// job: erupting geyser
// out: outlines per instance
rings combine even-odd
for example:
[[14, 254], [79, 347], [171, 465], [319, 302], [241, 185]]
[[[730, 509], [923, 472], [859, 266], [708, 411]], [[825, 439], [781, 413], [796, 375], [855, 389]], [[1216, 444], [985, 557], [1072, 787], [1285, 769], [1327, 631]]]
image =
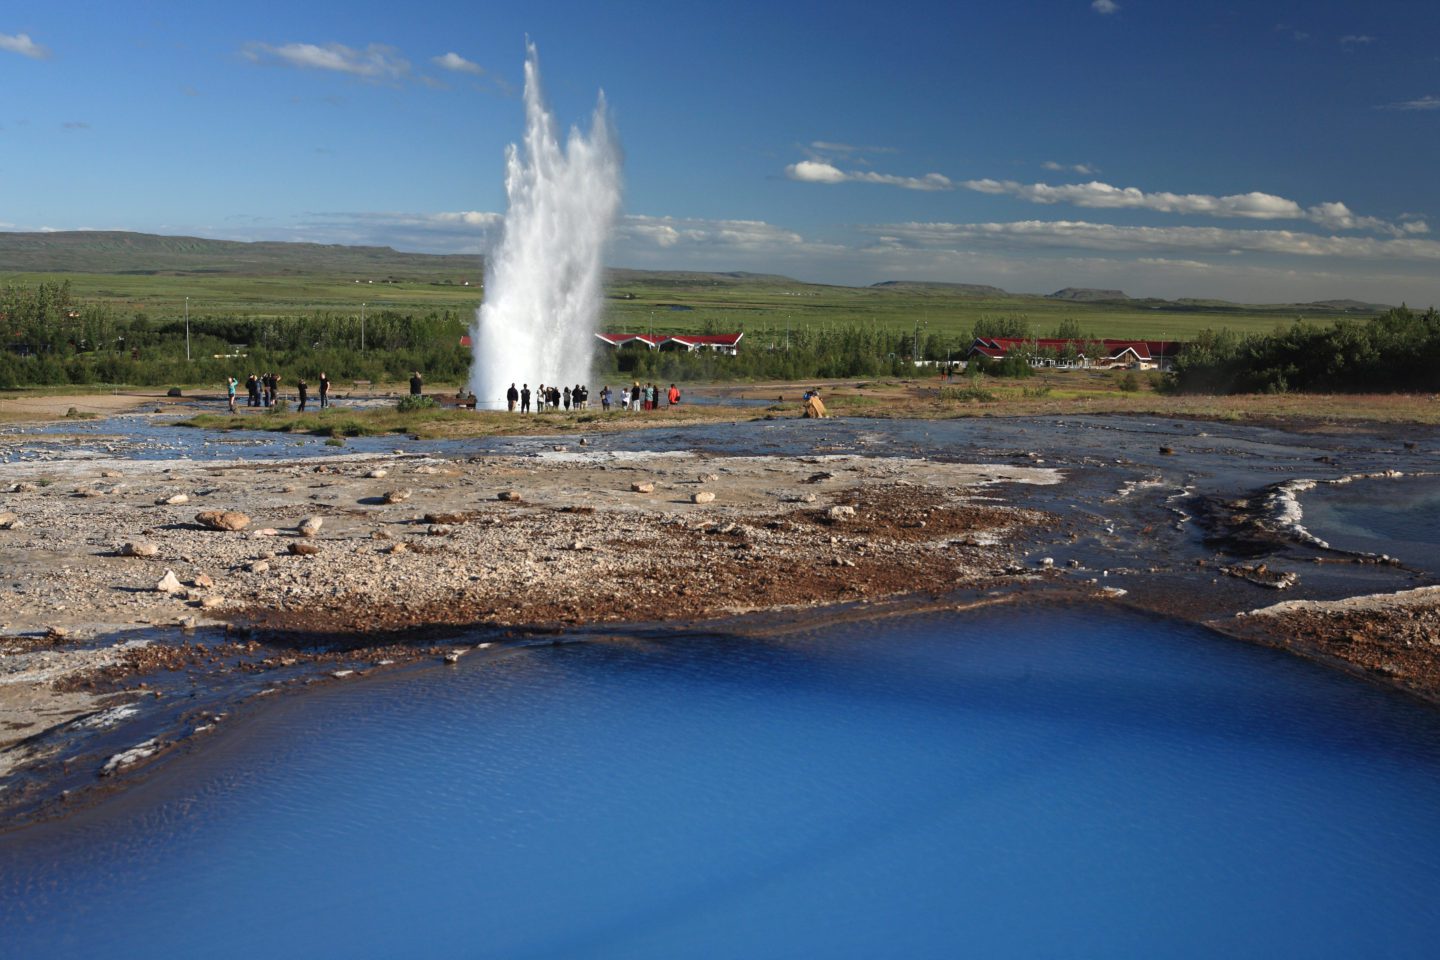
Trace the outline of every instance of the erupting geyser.
[[473, 355], [469, 386], [483, 407], [500, 406], [510, 382], [567, 386], [588, 382], [602, 301], [602, 255], [620, 204], [620, 153], [601, 93], [588, 135], [572, 127], [563, 147], [541, 90], [536, 47], [527, 45], [524, 97], [527, 124], [523, 144], [508, 147], [506, 182], [508, 205], [502, 239], [487, 260], [484, 298], [472, 331]]

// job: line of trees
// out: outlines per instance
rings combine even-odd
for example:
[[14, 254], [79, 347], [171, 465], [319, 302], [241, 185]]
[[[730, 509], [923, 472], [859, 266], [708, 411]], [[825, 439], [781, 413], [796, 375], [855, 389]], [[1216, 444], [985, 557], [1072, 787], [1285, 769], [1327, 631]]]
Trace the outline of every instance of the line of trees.
[[1420, 313], [1402, 305], [1370, 321], [1344, 320], [1323, 327], [1300, 320], [1269, 335], [1239, 336], [1227, 330], [1203, 332], [1177, 359], [1172, 374], [1173, 386], [1184, 392], [1207, 393], [1308, 391], [1327, 392], [1394, 392], [1435, 390], [1440, 376], [1440, 315], [1434, 307]]
[[155, 386], [205, 382], [221, 383], [231, 374], [242, 380], [247, 373], [276, 372], [290, 379], [316, 376], [322, 369], [333, 379], [405, 379], [416, 369], [435, 379], [461, 380], [468, 375], [470, 349], [459, 344], [471, 318], [453, 310], [420, 315], [381, 310], [366, 313], [363, 324], [359, 315], [326, 312], [285, 317], [191, 314], [189, 321], [189, 362], [186, 358], [186, 324], [183, 317], [153, 317], [142, 311], [127, 315], [106, 304], [76, 302], [67, 282], [43, 282], [37, 285], [7, 284], [0, 286], [0, 388], [99, 383]]

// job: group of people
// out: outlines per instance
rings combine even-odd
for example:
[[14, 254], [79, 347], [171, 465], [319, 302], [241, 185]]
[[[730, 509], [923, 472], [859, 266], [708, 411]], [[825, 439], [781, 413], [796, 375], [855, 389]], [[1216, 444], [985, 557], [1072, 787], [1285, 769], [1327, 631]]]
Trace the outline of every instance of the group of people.
[[[245, 383], [247, 395], [247, 407], [273, 408], [278, 400], [282, 377], [276, 373], [250, 374]], [[331, 381], [323, 371], [319, 375], [318, 385], [320, 408], [328, 407]], [[299, 413], [306, 411], [309, 393], [309, 383], [301, 378], [296, 384]], [[230, 412], [235, 414], [238, 388], [238, 381], [232, 376], [227, 379], [227, 399]]]
[[[536, 412], [562, 409], [566, 411], [588, 409], [590, 389], [582, 384], [561, 388], [540, 384], [533, 394], [527, 382], [519, 387], [512, 383], [506, 393], [507, 409], [512, 412], [530, 413], [533, 395]], [[615, 391], [607, 384], [601, 389], [599, 397], [603, 411], [609, 411], [616, 407], [636, 412], [659, 409], [662, 405], [675, 406], [681, 402], [681, 393], [673, 382], [666, 391], [654, 383], [643, 385], [636, 381], [628, 388], [622, 386]]]
[[[572, 387], [568, 386], [562, 388], [540, 384], [533, 393], [536, 412], [561, 409], [574, 410], [588, 409], [589, 391], [588, 387], [578, 384]], [[519, 388], [512, 382], [506, 393], [507, 409], [514, 413], [518, 408], [521, 413], [531, 412], [532, 392], [527, 382]]]
[[604, 409], [609, 410], [616, 398], [621, 408], [634, 412], [660, 409], [664, 400], [666, 406], [676, 406], [681, 402], [681, 396], [678, 388], [673, 382], [665, 392], [656, 384], [652, 383], [643, 385], [636, 380], [629, 389], [622, 386], [613, 399], [610, 395], [608, 384], [602, 392], [602, 402]]

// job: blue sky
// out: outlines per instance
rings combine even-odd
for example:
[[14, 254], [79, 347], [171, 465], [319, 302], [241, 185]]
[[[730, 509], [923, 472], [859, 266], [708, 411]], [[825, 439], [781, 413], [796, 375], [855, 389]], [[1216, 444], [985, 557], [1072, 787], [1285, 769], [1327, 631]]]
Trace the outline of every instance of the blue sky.
[[174, 2], [10, 2], [0, 9], [0, 230], [120, 229], [225, 238], [383, 244], [429, 252], [483, 252], [496, 238], [504, 208], [504, 148], [522, 134], [520, 91], [526, 36], [537, 44], [547, 94], [561, 122], [585, 124], [603, 88], [625, 152], [625, 206], [608, 261], [618, 267], [777, 272], [805, 280], [860, 285], [888, 279], [948, 280], [1045, 293], [1065, 286], [1117, 287], [1134, 296], [1216, 297], [1255, 302], [1344, 297], [1428, 305], [1440, 299], [1440, 5], [1430, 2], [1055, 0], [1025, 3], [644, 3], [256, 2], [219, 6]]

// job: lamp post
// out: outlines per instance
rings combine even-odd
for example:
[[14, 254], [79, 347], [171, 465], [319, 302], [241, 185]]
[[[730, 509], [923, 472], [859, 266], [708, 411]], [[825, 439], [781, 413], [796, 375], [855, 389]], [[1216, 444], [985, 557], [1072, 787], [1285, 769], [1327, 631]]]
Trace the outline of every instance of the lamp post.
[[190, 297], [185, 297], [184, 312], [185, 310], [186, 352], [187, 363], [191, 361], [191, 341], [190, 334], [189, 313], [188, 306]]
[[361, 320], [361, 343], [360, 347], [362, 354], [365, 350], [365, 313], [366, 303], [362, 301]]

